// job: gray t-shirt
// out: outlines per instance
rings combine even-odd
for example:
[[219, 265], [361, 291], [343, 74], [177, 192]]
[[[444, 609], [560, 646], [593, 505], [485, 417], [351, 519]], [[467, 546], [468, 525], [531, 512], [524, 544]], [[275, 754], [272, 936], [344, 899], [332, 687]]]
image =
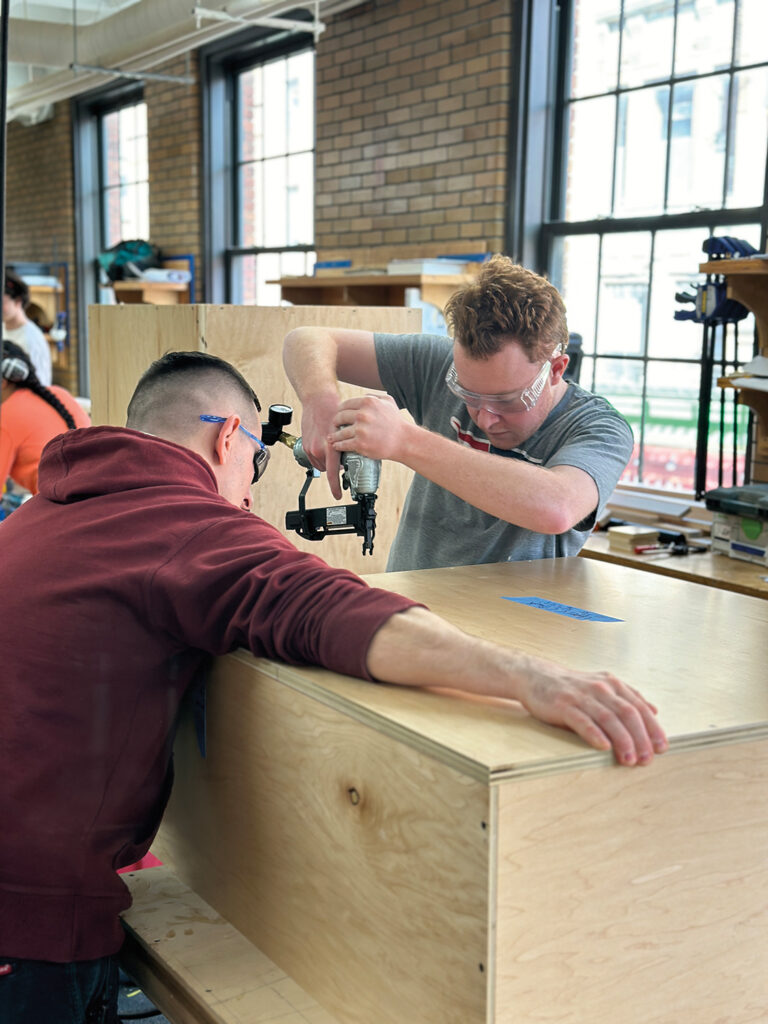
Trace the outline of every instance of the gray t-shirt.
[[574, 466], [590, 474], [599, 490], [599, 505], [590, 516], [562, 535], [538, 534], [487, 514], [417, 474], [409, 490], [386, 568], [392, 571], [577, 555], [630, 458], [634, 441], [629, 425], [606, 400], [572, 384], [538, 430], [521, 447], [510, 450], [496, 449], [470, 418], [464, 403], [450, 392], [443, 379], [452, 361], [453, 347], [449, 338], [429, 335], [393, 335], [376, 333], [374, 337], [379, 374], [385, 388], [401, 408], [408, 410], [418, 425], [447, 438], [501, 457], [520, 459], [541, 467]]

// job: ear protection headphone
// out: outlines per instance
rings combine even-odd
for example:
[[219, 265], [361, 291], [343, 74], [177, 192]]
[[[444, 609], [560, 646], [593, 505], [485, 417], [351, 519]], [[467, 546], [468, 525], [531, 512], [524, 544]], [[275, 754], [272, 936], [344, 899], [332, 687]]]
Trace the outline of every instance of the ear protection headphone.
[[26, 363], [21, 359], [16, 357], [3, 358], [0, 364], [0, 372], [3, 378], [13, 383], [19, 383], [28, 379], [30, 370]]

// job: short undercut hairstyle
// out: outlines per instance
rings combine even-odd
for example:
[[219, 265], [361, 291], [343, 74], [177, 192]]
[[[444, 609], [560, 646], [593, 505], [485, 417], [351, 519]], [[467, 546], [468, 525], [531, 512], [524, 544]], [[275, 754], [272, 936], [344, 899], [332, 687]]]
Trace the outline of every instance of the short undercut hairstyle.
[[560, 295], [553, 285], [543, 277], [515, 263], [505, 255], [495, 255], [484, 264], [475, 278], [451, 296], [445, 308], [446, 321], [456, 342], [462, 346], [471, 358], [485, 359], [497, 353], [510, 341], [518, 343], [525, 351], [530, 362], [539, 362], [549, 357], [559, 344], [565, 353], [568, 343], [568, 331], [565, 306]]
[[[128, 407], [127, 416], [127, 427], [143, 431], [163, 416], [169, 406], [184, 398], [185, 392], [193, 393], [207, 387], [214, 391], [224, 389], [238, 397], [246, 408], [253, 404], [260, 413], [261, 407], [257, 396], [242, 374], [232, 365], [219, 357], [202, 352], [173, 351], [167, 353], [152, 363], [139, 380]], [[203, 411], [219, 413], [216, 409]]]

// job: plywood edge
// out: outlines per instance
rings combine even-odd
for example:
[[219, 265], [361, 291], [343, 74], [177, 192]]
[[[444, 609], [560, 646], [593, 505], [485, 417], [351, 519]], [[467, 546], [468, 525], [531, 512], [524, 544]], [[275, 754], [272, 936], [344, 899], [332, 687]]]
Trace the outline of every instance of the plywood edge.
[[[385, 712], [379, 711], [344, 694], [334, 687], [324, 685], [326, 671], [321, 669], [300, 668], [264, 659], [255, 659], [244, 649], [230, 655], [253, 665], [266, 676], [311, 699], [416, 751], [483, 784], [514, 778], [525, 778], [592, 767], [600, 767], [613, 762], [613, 754], [594, 750], [586, 746], [580, 747], [573, 755], [537, 756], [528, 754], [513, 763], [498, 767], [465, 755], [449, 745], [395, 719]], [[329, 684], [339, 678], [329, 673], [327, 678]], [[575, 737], [566, 734], [576, 745], [582, 742]], [[537, 728], [541, 724], [533, 720], [530, 727]]]
[[339, 1024], [331, 1016], [240, 932], [167, 868], [158, 866], [122, 876], [133, 896], [133, 906], [122, 916], [126, 938], [120, 957], [122, 966], [163, 1013], [176, 1024], [233, 1024], [237, 1021], [252, 1020], [270, 1024]]
[[488, 831], [488, 916], [486, 970], [486, 1024], [496, 1024], [497, 955], [498, 933], [499, 929], [498, 898], [499, 838], [500, 833], [499, 806], [499, 786], [492, 786], [489, 791], [488, 820], [486, 824]]
[[421, 754], [434, 758], [439, 763], [458, 771], [474, 780], [486, 784], [490, 781], [491, 774], [487, 765], [461, 754], [448, 746], [437, 741], [339, 693], [325, 687], [320, 679], [312, 678], [311, 672], [319, 675], [326, 670], [298, 668], [266, 659], [253, 658], [247, 651], [241, 650], [229, 655], [254, 664], [265, 675], [295, 691], [374, 730], [382, 735], [400, 742]]
[[[583, 755], [547, 759], [523, 765], [494, 770], [489, 773], [489, 782], [493, 785], [515, 779], [535, 778], [613, 765], [621, 771], [632, 770], [615, 764], [612, 753], [588, 749]], [[768, 738], [768, 722], [756, 725], [691, 734], [680, 738], [670, 737], [668, 750], [663, 757], [690, 751], [730, 746], [741, 743], [753, 742]], [[647, 771], [647, 767], [636, 770]]]

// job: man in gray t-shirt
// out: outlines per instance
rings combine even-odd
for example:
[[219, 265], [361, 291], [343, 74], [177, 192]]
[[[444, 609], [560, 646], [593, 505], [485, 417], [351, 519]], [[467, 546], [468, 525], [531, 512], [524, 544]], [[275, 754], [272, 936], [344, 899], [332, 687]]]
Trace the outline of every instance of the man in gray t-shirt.
[[[563, 301], [549, 281], [497, 255], [484, 265], [475, 279], [452, 296], [445, 310], [455, 340], [427, 335], [389, 335], [343, 329], [299, 328], [286, 336], [284, 365], [303, 405], [302, 433], [304, 448], [318, 469], [327, 469], [332, 492], [339, 498], [338, 469], [340, 452], [352, 450], [373, 458], [398, 460], [415, 471], [387, 567], [396, 570], [577, 555], [632, 453], [632, 432], [610, 403], [564, 380], [568, 334]], [[338, 404], [338, 379], [389, 393], [363, 396]], [[408, 409], [415, 423], [402, 418], [398, 409]]]

